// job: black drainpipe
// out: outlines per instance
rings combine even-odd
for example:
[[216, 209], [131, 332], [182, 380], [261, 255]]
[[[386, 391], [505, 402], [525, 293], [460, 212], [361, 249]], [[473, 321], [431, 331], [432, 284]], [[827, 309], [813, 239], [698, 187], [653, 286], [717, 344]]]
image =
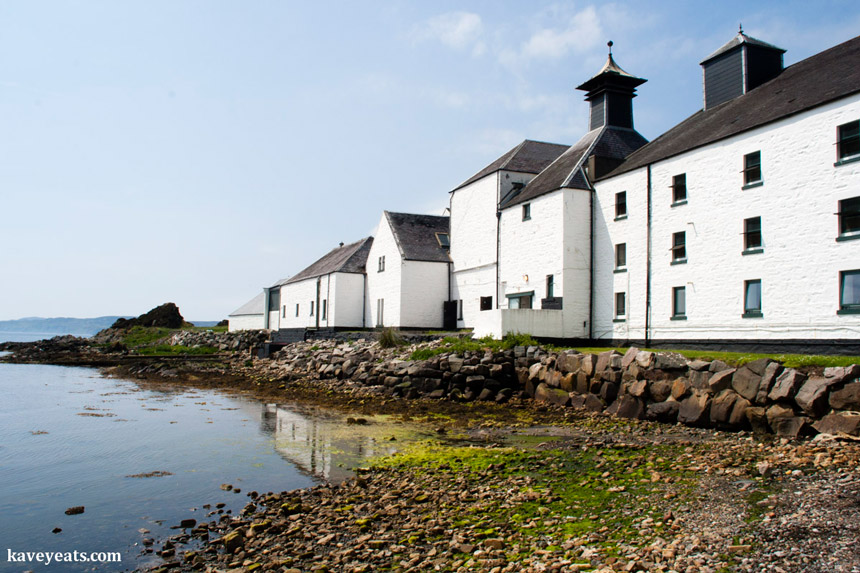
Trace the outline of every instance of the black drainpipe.
[[316, 303], [315, 322], [316, 328], [318, 331], [320, 324], [320, 295], [321, 281], [321, 277], [318, 277], [316, 285]]
[[496, 297], [495, 295], [496, 303], [496, 309], [500, 308], [499, 298], [500, 288], [499, 277], [500, 279], [500, 225], [501, 211], [497, 208], [497, 238], [496, 261], [496, 279], [495, 283], [496, 289]]
[[366, 270], [363, 274], [363, 296], [362, 319], [362, 329], [366, 328], [366, 320], [367, 288], [367, 275]]
[[593, 342], [593, 319], [594, 297], [594, 217], [594, 197], [595, 191], [593, 187], [589, 184], [591, 188], [590, 195], [590, 268], [589, 317], [588, 332], [589, 340]]
[[647, 165], [647, 188], [646, 193], [647, 205], [646, 209], [647, 213], [646, 242], [647, 255], [646, 256], [646, 304], [645, 327], [645, 346], [650, 347], [650, 326], [651, 304], [651, 274], [652, 252], [652, 178], [651, 165]]

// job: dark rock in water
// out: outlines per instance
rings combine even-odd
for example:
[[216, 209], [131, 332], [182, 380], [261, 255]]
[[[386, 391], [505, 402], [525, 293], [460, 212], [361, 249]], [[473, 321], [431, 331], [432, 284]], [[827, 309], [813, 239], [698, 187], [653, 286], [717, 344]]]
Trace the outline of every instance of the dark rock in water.
[[185, 322], [177, 306], [173, 303], [165, 303], [134, 319], [128, 319], [120, 318], [110, 327], [113, 329], [127, 329], [135, 326], [173, 328], [180, 328]]
[[62, 532], [62, 529], [58, 527], [55, 527], [52, 531], [52, 533], [57, 534]]
[[64, 511], [66, 515], [76, 515], [84, 513], [86, 507], [82, 506], [73, 506]]
[[180, 528], [191, 528], [195, 527], [197, 523], [195, 519], [183, 519], [180, 523]]

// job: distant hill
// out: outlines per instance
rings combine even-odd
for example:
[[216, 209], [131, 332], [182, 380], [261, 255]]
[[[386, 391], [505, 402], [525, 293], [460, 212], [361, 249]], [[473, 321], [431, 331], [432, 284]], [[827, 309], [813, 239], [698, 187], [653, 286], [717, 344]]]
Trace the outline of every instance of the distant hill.
[[70, 334], [78, 336], [91, 336], [102, 330], [111, 326], [120, 316], [104, 316], [95, 318], [52, 318], [30, 317], [14, 320], [0, 321], [0, 331], [5, 332], [52, 334]]

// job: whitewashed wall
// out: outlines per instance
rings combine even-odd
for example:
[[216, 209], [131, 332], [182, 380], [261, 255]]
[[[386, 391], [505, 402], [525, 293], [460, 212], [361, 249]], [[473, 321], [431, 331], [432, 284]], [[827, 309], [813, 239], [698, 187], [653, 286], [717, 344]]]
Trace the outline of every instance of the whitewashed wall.
[[462, 301], [463, 308], [462, 313], [463, 318], [458, 320], [458, 328], [477, 328], [478, 323], [485, 319], [484, 315], [489, 311], [480, 311], [480, 298], [486, 296], [493, 297], [493, 310], [496, 305], [496, 264], [488, 265], [488, 266], [461, 271], [454, 274], [452, 288], [452, 299]]
[[[856, 338], [860, 333], [860, 315], [836, 315], [839, 304], [839, 271], [860, 269], [860, 241], [836, 242], [838, 200], [860, 195], [860, 163], [836, 166], [836, 126], [860, 118], [860, 94], [652, 165], [653, 226], [652, 313], [654, 339]], [[645, 210], [646, 168], [597, 183], [603, 227], [597, 233], [596, 291], [600, 312], [600, 334], [615, 338], [643, 338], [645, 287]], [[744, 218], [761, 216], [764, 253], [742, 256]], [[744, 280], [761, 279], [763, 318], [743, 318]], [[743, 155], [761, 150], [763, 186], [743, 190]], [[612, 323], [613, 301], [611, 293], [627, 287], [629, 315], [625, 323]], [[686, 285], [686, 321], [671, 321], [672, 287]], [[672, 233], [686, 231], [687, 264], [670, 265]], [[688, 203], [671, 208], [671, 177], [686, 172]], [[615, 242], [627, 242], [628, 273], [613, 274]], [[627, 190], [628, 220], [613, 222], [615, 191]]]
[[[281, 304], [282, 308], [280, 322], [280, 328], [299, 328], [316, 327], [317, 314], [319, 310], [317, 302], [317, 276], [306, 280], [288, 284], [281, 287]], [[331, 293], [329, 284], [330, 276], [319, 277], [320, 283], [320, 303], [325, 297], [327, 291]], [[311, 301], [315, 302], [312, 316], [310, 312]], [[328, 326], [325, 321], [320, 320], [320, 327]], [[299, 313], [296, 317], [296, 304], [299, 304]], [[287, 307], [284, 313], [284, 306]]]
[[232, 315], [228, 317], [228, 330], [229, 332], [244, 330], [262, 330], [264, 327], [264, 314], [257, 314], [255, 315]]
[[363, 274], [355, 273], [333, 273], [332, 278], [332, 288], [329, 300], [329, 326], [341, 328], [359, 328], [363, 326], [365, 295], [365, 278]]
[[564, 203], [564, 235], [562, 284], [556, 287], [556, 292], [563, 296], [564, 338], [584, 338], [588, 336], [591, 307], [591, 226], [592, 192], [583, 190], [567, 189], [563, 191]]
[[[647, 208], [646, 171], [643, 169], [596, 183], [594, 233], [594, 322], [593, 335], [595, 339], [644, 339], [647, 246], [646, 242]], [[627, 255], [627, 271], [615, 273], [615, 245], [619, 243], [626, 243]], [[623, 321], [615, 322], [615, 292], [625, 292], [627, 300], [627, 315]], [[626, 191], [627, 219], [615, 221], [616, 193]]]
[[438, 329], [443, 326], [443, 304], [448, 298], [448, 288], [449, 284], [447, 263], [419, 261], [403, 261], [401, 275], [402, 279], [400, 303], [400, 322], [398, 326], [407, 327], [433, 328]]
[[[384, 212], [369, 252], [367, 263], [367, 278], [366, 325], [372, 328], [377, 326], [377, 299], [384, 299], [383, 326], [395, 327], [401, 325], [401, 284], [403, 271], [402, 266], [402, 258], [394, 236]], [[385, 271], [378, 272], [378, 261], [380, 256], [385, 256]]]

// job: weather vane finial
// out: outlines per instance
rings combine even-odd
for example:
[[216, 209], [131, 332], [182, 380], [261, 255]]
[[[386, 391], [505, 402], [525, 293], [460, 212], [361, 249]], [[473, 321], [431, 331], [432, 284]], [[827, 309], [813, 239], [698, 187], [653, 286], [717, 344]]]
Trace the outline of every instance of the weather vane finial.
[[743, 34], [743, 32], [742, 23], [739, 23], [739, 34]]
[[612, 55], [612, 51], [613, 41], [612, 42], [611, 40], [607, 42], [607, 46], [609, 47], [609, 53], [610, 57]]

